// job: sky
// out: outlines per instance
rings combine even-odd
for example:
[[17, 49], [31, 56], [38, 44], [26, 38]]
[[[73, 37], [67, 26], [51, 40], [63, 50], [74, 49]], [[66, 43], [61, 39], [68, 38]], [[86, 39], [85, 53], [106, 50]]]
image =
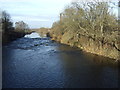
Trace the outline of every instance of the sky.
[[[71, 2], [76, 1], [78, 0], [0, 0], [0, 8], [1, 10], [5, 10], [10, 14], [11, 18], [14, 23], [18, 21], [23, 21], [28, 24], [30, 28], [36, 28], [47, 27], [51, 27], [53, 23], [54, 22], [58, 20], [59, 20], [59, 14], [64, 10], [65, 6], [69, 5]], [[113, 0], [116, 1], [118, 0]]]

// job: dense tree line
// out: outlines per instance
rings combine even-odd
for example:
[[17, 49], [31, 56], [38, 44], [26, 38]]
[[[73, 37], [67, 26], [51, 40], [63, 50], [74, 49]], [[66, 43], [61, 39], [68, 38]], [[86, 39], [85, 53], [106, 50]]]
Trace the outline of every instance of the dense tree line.
[[13, 27], [13, 23], [10, 16], [6, 11], [2, 11], [1, 16], [1, 20], [2, 30], [3, 32], [7, 32], [11, 30], [19, 30], [24, 31], [25, 30], [29, 30], [29, 28], [28, 24], [24, 23], [26, 22], [20, 21], [16, 22], [15, 24], [15, 28]]
[[13, 27], [13, 23], [9, 14], [5, 11], [1, 11], [0, 15], [1, 17], [0, 18], [0, 22], [1, 32], [0, 33], [2, 33], [2, 42], [5, 43], [9, 42], [13, 40], [23, 36], [27, 33], [29, 33], [29, 28], [27, 24], [22, 21], [16, 22], [17, 24], [16, 23], [15, 27]]
[[13, 30], [14, 28], [13, 27], [13, 23], [12, 23], [10, 15], [5, 11], [2, 11], [1, 16], [1, 23], [0, 21], [2, 28], [2, 32], [8, 32], [9, 30]]
[[[114, 4], [115, 3], [107, 2], [95, 2], [97, 1], [91, 2], [78, 2], [80, 1], [71, 3], [71, 5], [67, 6], [65, 10], [60, 14], [60, 20], [56, 22], [53, 24], [51, 33], [57, 36], [62, 36], [63, 34], [68, 32], [70, 31], [74, 32], [72, 33], [77, 35], [81, 34], [90, 37], [95, 38], [106, 41], [110, 41], [111, 42], [117, 40], [118, 40], [119, 34], [119, 30], [118, 19], [114, 13], [111, 12], [115, 9], [112, 7]], [[69, 33], [68, 35], [70, 36]]]

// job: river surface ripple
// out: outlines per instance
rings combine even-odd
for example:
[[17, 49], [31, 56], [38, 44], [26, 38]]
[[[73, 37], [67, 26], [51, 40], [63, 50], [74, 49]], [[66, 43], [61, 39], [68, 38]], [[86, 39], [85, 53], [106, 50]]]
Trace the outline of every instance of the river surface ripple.
[[40, 38], [42, 37], [31, 38], [28, 36], [18, 39], [3, 47], [3, 54], [2, 59], [3, 57], [2, 68], [3, 66], [2, 73], [3, 79], [2, 84], [3, 88], [87, 88], [112, 87], [118, 87], [118, 67], [117, 63], [112, 60], [113, 59], [106, 58], [92, 54], [87, 53], [82, 51], [77, 48], [71, 47], [67, 45], [65, 45], [52, 41], [48, 38]]

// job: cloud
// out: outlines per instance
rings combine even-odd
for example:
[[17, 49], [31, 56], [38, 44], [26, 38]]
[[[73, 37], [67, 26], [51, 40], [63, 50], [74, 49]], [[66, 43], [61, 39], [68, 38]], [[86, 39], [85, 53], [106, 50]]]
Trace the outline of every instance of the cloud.
[[102, 1], [107, 2], [111, 1], [114, 2], [118, 2], [118, 0], [70, 0], [73, 2], [79, 2], [77, 1], [82, 2], [84, 2], [82, 1], [87, 2], [95, 1], [100, 2], [104, 2]]
[[[59, 19], [59, 13], [62, 12], [65, 6], [74, 1], [77, 1], [75, 0], [0, 0], [0, 9], [5, 10], [10, 14], [12, 19], [14, 22], [22, 20], [26, 21], [31, 27], [33, 27], [37, 26], [37, 27], [41, 25], [44, 26], [51, 26], [53, 22], [54, 21]], [[78, 1], [82, 1], [84, 0], [80, 0]], [[115, 1], [117, 0], [113, 0], [111, 1]], [[38, 24], [40, 23], [40, 25]]]
[[56, 2], [61, 3], [71, 2], [71, 0], [0, 0], [1, 3], [7, 2], [8, 3], [16, 3], [14, 2], [19, 3], [23, 3], [27, 2], [30, 3], [28, 2], [32, 3], [30, 2], [35, 3], [37, 2], [38, 4], [38, 2], [43, 3], [52, 3]]
[[0, 0], [0, 7], [1, 9], [9, 11], [11, 13], [30, 13], [28, 14], [33, 13], [41, 13], [48, 14], [55, 13], [53, 14], [57, 13], [60, 13], [63, 8], [64, 8], [65, 4], [67, 4], [71, 2], [71, 0]]
[[47, 27], [51, 27], [53, 23], [53, 22], [57, 21], [57, 17], [46, 15], [22, 15], [14, 14], [13, 16], [12, 14], [12, 19], [14, 22], [14, 23], [18, 21], [23, 21], [28, 24], [30, 28], [34, 28]]
[[14, 16], [13, 19], [22, 21], [26, 20], [24, 21], [40, 21], [44, 22], [45, 20], [45, 22], [50, 21], [50, 20], [46, 18], [41, 18], [33, 17], [23, 16], [25, 17], [21, 16]]

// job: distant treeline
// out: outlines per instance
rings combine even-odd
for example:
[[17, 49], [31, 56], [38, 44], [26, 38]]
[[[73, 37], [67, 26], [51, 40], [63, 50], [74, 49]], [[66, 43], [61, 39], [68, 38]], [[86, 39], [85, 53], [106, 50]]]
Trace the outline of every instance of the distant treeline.
[[29, 33], [29, 28], [27, 24], [22, 21], [17, 22], [15, 23], [15, 27], [13, 27], [13, 23], [9, 14], [5, 11], [1, 11], [0, 24], [1, 30], [0, 28], [0, 33], [2, 33], [2, 43], [4, 44], [16, 39], [20, 37], [22, 37], [27, 33]]

